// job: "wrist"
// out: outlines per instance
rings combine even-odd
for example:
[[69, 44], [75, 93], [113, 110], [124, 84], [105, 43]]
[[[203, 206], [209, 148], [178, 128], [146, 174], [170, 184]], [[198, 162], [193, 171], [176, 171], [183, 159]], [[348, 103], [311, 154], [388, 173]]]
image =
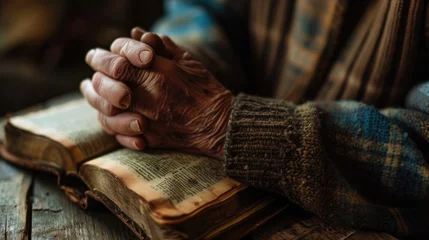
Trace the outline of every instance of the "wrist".
[[212, 140], [208, 152], [210, 156], [212, 156], [218, 159], [224, 159], [224, 147], [226, 134], [234, 100], [234, 97], [229, 90], [225, 95], [221, 105], [218, 107], [220, 108], [219, 115], [214, 122]]

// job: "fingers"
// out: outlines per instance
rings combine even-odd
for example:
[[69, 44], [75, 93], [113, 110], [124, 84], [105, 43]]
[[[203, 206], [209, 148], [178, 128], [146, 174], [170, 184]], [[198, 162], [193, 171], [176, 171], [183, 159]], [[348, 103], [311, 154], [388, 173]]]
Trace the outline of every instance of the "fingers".
[[104, 130], [108, 133], [112, 135], [116, 134], [133, 136], [142, 134], [146, 131], [148, 123], [146, 119], [141, 115], [136, 113], [128, 112], [124, 112], [113, 116], [106, 116], [102, 114], [99, 114], [99, 121]]
[[133, 149], [138, 150], [142, 150], [146, 146], [144, 139], [140, 135], [146, 131], [148, 124], [147, 120], [140, 114], [128, 112], [124, 112], [119, 114], [115, 116], [105, 116], [99, 112], [98, 119], [104, 131], [111, 135], [115, 135], [116, 139], [122, 146]]
[[119, 112], [117, 108], [116, 108], [106, 100], [97, 93], [94, 89], [89, 79], [85, 79], [87, 80], [82, 81], [80, 87], [80, 89], [86, 100], [87, 100], [89, 104], [103, 114], [108, 116], [112, 116]]
[[98, 71], [111, 78], [116, 80], [125, 82], [129, 86], [141, 84], [147, 81], [158, 80], [160, 79], [151, 79], [157, 76], [154, 72], [159, 73], [171, 78], [177, 78], [177, 64], [173, 61], [167, 58], [161, 56], [157, 56], [154, 61], [150, 70], [147, 70], [135, 67], [124, 57], [114, 53], [101, 49], [95, 49], [88, 52], [86, 59], [87, 63], [96, 71]]
[[100, 72], [96, 72], [92, 78], [92, 85], [96, 93], [102, 97], [115, 107], [123, 109], [127, 109], [131, 103], [131, 91], [128, 86], [121, 82], [116, 81]]
[[142, 68], [148, 67], [151, 63], [156, 53], [152, 48], [152, 47], [144, 43], [128, 38], [118, 38], [112, 43], [110, 48], [112, 52], [122, 56], [128, 59], [135, 67]]
[[192, 58], [190, 54], [181, 48], [176, 45], [170, 37], [164, 35], [160, 35], [161, 41], [162, 39], [163, 44], [168, 51], [172, 54], [174, 59], [190, 59]]
[[113, 79], [133, 84], [137, 84], [140, 80], [140, 76], [144, 70], [134, 67], [126, 58], [114, 53], [101, 49], [97, 48], [89, 51], [86, 57], [86, 61], [89, 66], [96, 71], [103, 73]]
[[[174, 79], [179, 79], [178, 72], [179, 74], [177, 64], [173, 61], [164, 57], [160, 56], [158, 56], [155, 60], [152, 66], [152, 69], [156, 72], [161, 73], [171, 80]], [[151, 79], [144, 79], [145, 82], [149, 82], [153, 80]]]
[[141, 42], [146, 44], [152, 47], [155, 51], [157, 55], [160, 55], [167, 58], [171, 58], [173, 57], [173, 53], [168, 50], [165, 46], [162, 40], [159, 36], [155, 34], [150, 32], [147, 32], [143, 34], [140, 40]]
[[122, 146], [133, 149], [137, 150], [141, 150], [144, 149], [145, 145], [145, 141], [141, 137], [135, 136], [115, 135], [116, 139]]
[[184, 50], [180, 48], [168, 37], [164, 35], [158, 35], [154, 33], [146, 31], [138, 27], [136, 27], [131, 30], [131, 35], [133, 40], [138, 40], [150, 46], [155, 50], [156, 54], [168, 58], [180, 59], [185, 52]]
[[88, 52], [86, 56], [86, 60], [87, 64], [95, 70], [103, 73], [115, 79], [118, 79], [124, 75], [124, 71], [131, 67], [127, 59], [123, 57], [105, 50], [97, 48], [98, 49], [93, 49]]
[[106, 116], [99, 112], [98, 113], [98, 121], [105, 132], [110, 135], [116, 135], [116, 133], [112, 130], [110, 128], [106, 127], [105, 120], [105, 118]]
[[167, 49], [169, 49], [171, 51], [177, 51], [178, 47], [179, 48], [169, 37], [165, 35], [161, 35], [160, 37], [163, 42], [163, 43]]
[[138, 41], [140, 40], [143, 34], [148, 32], [143, 29], [139, 27], [134, 27], [131, 31], [131, 38]]

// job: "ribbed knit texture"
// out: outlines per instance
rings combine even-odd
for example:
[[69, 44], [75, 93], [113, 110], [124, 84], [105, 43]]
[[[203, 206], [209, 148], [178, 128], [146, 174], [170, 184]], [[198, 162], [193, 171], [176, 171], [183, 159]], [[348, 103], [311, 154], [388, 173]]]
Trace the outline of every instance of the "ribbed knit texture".
[[283, 101], [240, 94], [235, 100], [226, 137], [224, 165], [228, 176], [258, 188], [275, 191], [287, 197], [293, 202], [331, 223], [354, 228], [383, 231], [399, 235], [414, 235], [429, 234], [429, 220], [428, 209], [424, 202], [429, 201], [429, 166], [425, 159], [428, 144], [423, 144], [429, 135], [427, 124], [428, 117], [426, 113], [401, 109], [388, 109], [381, 111], [361, 103], [348, 101], [342, 102], [311, 102], [301, 105], [296, 105]]
[[168, 35], [192, 52], [225, 86], [260, 95], [278, 98], [297, 103], [313, 100], [332, 100], [332, 102], [313, 102], [299, 105], [277, 100], [241, 95], [236, 98], [227, 135], [225, 167], [231, 177], [259, 188], [278, 192], [299, 205], [331, 223], [404, 235], [429, 235], [429, 215], [426, 207], [429, 200], [428, 136], [429, 88], [411, 94], [408, 106], [417, 110], [403, 109], [380, 110], [358, 102], [333, 102], [337, 100], [356, 100], [380, 107], [401, 105], [409, 89], [422, 80], [417, 77], [427, 59], [423, 42], [429, 39], [424, 33], [427, 1], [413, 0], [384, 1], [314, 0], [224, 0], [177, 0], [166, 2], [166, 16], [153, 27], [155, 32]]
[[[232, 177], [262, 188], [276, 190], [282, 185], [288, 185], [292, 189], [298, 190], [306, 180], [309, 176], [302, 175], [300, 171], [290, 172], [286, 175], [283, 171], [291, 164], [296, 164], [297, 160], [316, 156], [320, 156], [320, 141], [315, 135], [320, 127], [317, 117], [317, 110], [306, 105], [297, 107], [293, 104], [279, 100], [272, 100], [244, 95], [239, 95], [236, 99], [231, 118], [225, 146], [226, 158], [225, 166], [228, 174]], [[316, 149], [305, 149], [308, 145], [316, 146]], [[318, 168], [323, 166], [298, 166], [293, 167], [311, 167]]]

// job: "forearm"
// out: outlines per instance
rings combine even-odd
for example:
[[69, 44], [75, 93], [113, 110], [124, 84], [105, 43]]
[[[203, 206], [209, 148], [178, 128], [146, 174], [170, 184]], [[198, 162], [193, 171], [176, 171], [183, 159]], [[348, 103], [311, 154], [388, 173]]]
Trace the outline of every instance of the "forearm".
[[[428, 200], [428, 177], [426, 173], [429, 169], [425, 159], [421, 143], [399, 124], [399, 119], [403, 119], [402, 125], [412, 126], [411, 123], [420, 122], [419, 126], [429, 121], [429, 117], [423, 113], [406, 110], [384, 111], [388, 118], [375, 108], [354, 102], [312, 102], [297, 106], [283, 101], [241, 95], [235, 99], [226, 139], [224, 164], [228, 175], [238, 180], [259, 188], [273, 190], [286, 196], [292, 201], [323, 218], [335, 222], [357, 228], [373, 229], [402, 234], [412, 234], [421, 233], [426, 227], [427, 217], [413, 205], [408, 205], [412, 202]], [[420, 131], [418, 127], [414, 127], [414, 131]], [[398, 216], [403, 223], [397, 222]]]

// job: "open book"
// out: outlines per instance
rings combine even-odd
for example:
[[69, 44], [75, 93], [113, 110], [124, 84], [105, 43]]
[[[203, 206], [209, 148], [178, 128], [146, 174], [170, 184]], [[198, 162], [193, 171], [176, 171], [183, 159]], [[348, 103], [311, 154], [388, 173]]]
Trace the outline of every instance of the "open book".
[[96, 113], [83, 99], [22, 116], [9, 118], [5, 126], [5, 141], [0, 146], [0, 153], [2, 157], [18, 165], [58, 175], [58, 183], [70, 199], [84, 208], [89, 207], [92, 198], [102, 203], [136, 233], [139, 238], [164, 239], [238, 239], [282, 210], [285, 206], [272, 195], [253, 189], [225, 176], [222, 165], [218, 160], [206, 157], [163, 150], [154, 150], [136, 151], [119, 147], [113, 136], [106, 135], [97, 122]]

